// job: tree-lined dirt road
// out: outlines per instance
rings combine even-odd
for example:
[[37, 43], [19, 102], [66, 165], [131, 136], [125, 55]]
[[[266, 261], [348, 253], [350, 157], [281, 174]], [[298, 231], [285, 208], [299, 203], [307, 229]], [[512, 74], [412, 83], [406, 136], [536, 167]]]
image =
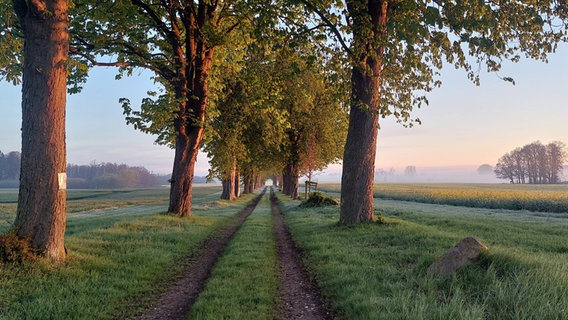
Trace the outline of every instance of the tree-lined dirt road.
[[[275, 298], [277, 319], [332, 319], [333, 315], [320, 294], [316, 284], [308, 275], [302, 264], [299, 252], [290, 235], [285, 225], [276, 195], [270, 190], [270, 204], [272, 211], [275, 245], [278, 255], [278, 290], [279, 296]], [[201, 244], [199, 251], [187, 258], [193, 261], [188, 266], [177, 278], [173, 279], [168, 287], [159, 297], [151, 307], [137, 318], [142, 319], [186, 319], [193, 305], [206, 285], [212, 269], [224, 250], [246, 219], [251, 215], [266, 192], [266, 187], [256, 198], [237, 214], [233, 224], [213, 235]]]

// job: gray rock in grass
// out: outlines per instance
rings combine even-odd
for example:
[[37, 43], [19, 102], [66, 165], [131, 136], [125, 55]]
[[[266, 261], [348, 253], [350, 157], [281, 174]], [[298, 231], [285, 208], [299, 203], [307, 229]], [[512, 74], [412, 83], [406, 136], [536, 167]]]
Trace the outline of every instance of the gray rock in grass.
[[432, 275], [441, 275], [447, 277], [449, 277], [457, 272], [461, 268], [476, 262], [484, 251], [488, 250], [487, 246], [472, 237], [467, 237], [460, 241], [457, 245], [450, 249], [433, 263], [430, 266], [427, 271], [427, 274]]

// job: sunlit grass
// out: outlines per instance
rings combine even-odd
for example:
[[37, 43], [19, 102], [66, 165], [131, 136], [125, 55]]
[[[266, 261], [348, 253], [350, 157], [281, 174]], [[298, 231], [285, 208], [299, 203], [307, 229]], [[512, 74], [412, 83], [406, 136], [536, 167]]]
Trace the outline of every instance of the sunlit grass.
[[[376, 199], [376, 213], [384, 215], [387, 225], [369, 224], [347, 227], [337, 226], [339, 207], [297, 209], [298, 202], [281, 196], [287, 222], [303, 250], [306, 264], [341, 319], [568, 319], [568, 220], [563, 215], [498, 209], [484, 209], [381, 199]], [[182, 270], [184, 259], [210, 234], [231, 223], [234, 215], [252, 197], [248, 196], [235, 202], [220, 201], [217, 189], [201, 190], [194, 198], [194, 216], [188, 220], [161, 213], [167, 203], [167, 193], [137, 190], [129, 193], [112, 193], [70, 201], [125, 201], [133, 204], [110, 210], [93, 210], [69, 214], [66, 240], [69, 256], [67, 264], [59, 267], [46, 262], [19, 268], [0, 266], [0, 319], [117, 319], [130, 318], [149, 304], [166, 284], [168, 278]], [[273, 318], [276, 295], [276, 259], [268, 203], [267, 197], [235, 236], [214, 270], [206, 290], [199, 299], [190, 318], [240, 318], [244, 319]], [[466, 268], [450, 279], [426, 276], [426, 268], [438, 257], [465, 236], [474, 236], [489, 246], [490, 251], [481, 263]], [[0, 205], [0, 217], [16, 204]]]
[[[133, 214], [142, 215], [167, 210], [169, 192], [169, 188], [159, 188], [157, 189], [137, 189], [115, 190], [76, 190], [72, 189], [67, 191], [67, 218], [72, 220], [76, 217], [89, 217], [95, 219], [99, 217], [101, 221], [107, 220], [108, 216], [112, 216], [110, 220], [102, 223], [111, 223], [120, 216]], [[0, 189], [0, 232], [7, 230], [12, 226], [16, 214], [18, 189]], [[207, 202], [207, 206], [216, 206], [209, 203], [224, 203], [218, 202], [220, 187], [216, 186], [199, 186], [193, 188], [194, 201], [193, 206], [194, 210], [198, 210], [203, 209], [202, 204]]]
[[[304, 250], [306, 263], [342, 318], [349, 319], [568, 319], [568, 247], [565, 242], [568, 237], [568, 225], [564, 219], [552, 219], [516, 212], [516, 216], [501, 210], [474, 209], [391, 201], [385, 206], [385, 200], [377, 200], [387, 224], [369, 224], [347, 227], [337, 226], [339, 208], [301, 209], [294, 207], [297, 203], [281, 197], [287, 208], [285, 216], [295, 238]], [[442, 279], [426, 275], [426, 270], [433, 261], [465, 236], [474, 236], [489, 246], [490, 253], [482, 263], [466, 268], [450, 279]]]
[[[165, 285], [170, 277], [182, 270], [184, 258], [190, 255], [204, 239], [221, 227], [230, 224], [234, 215], [252, 197], [247, 196], [218, 210], [195, 210], [193, 217], [184, 219], [160, 213], [136, 212], [144, 206], [131, 207], [120, 215], [105, 215], [69, 218], [65, 245], [69, 251], [67, 263], [62, 266], [56, 266], [44, 261], [36, 265], [29, 265], [22, 268], [0, 266], [0, 319], [114, 319], [127, 318], [147, 307]], [[217, 188], [194, 198], [198, 205], [206, 203], [203, 199], [218, 199]]]
[[226, 248], [222, 256], [214, 267], [210, 278], [205, 289], [200, 295], [193, 307], [188, 319], [274, 319], [276, 315], [275, 308], [277, 297], [277, 261], [275, 244], [272, 229], [271, 209], [268, 197], [266, 194], [253, 213], [245, 222]]
[[[556, 185], [524, 185], [502, 184], [409, 184], [382, 183], [374, 185], [374, 198], [409, 201], [438, 204], [484, 208], [499, 209], [523, 210], [543, 212], [568, 213], [568, 184]], [[330, 192], [338, 193], [340, 189], [340, 184], [323, 184], [320, 189]]]

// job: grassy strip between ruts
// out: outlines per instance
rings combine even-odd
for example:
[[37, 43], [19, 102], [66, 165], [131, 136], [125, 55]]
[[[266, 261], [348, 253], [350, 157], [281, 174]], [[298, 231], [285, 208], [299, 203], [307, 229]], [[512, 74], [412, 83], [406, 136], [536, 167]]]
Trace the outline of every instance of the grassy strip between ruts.
[[[220, 189], [212, 189], [194, 197], [194, 217], [182, 219], [171, 215], [159, 214], [149, 214], [142, 216], [137, 213], [138, 207], [133, 207], [130, 215], [126, 211], [118, 218], [110, 216], [106, 223], [99, 222], [95, 228], [88, 225], [89, 218], [69, 219], [69, 230], [75, 231], [65, 239], [69, 253], [68, 262], [62, 266], [55, 266], [45, 262], [36, 265], [19, 268], [0, 266], [0, 319], [106, 319], [127, 318], [146, 307], [165, 285], [171, 276], [182, 270], [184, 258], [198, 247], [205, 238], [223, 226], [230, 224], [233, 216], [253, 197], [246, 196], [233, 203], [221, 201], [203, 202], [219, 196], [213, 194]], [[103, 220], [100, 215], [94, 217], [99, 220]]]
[[[495, 210], [460, 208], [422, 204], [407, 208], [401, 207], [405, 203], [394, 201], [379, 210], [385, 216], [386, 224], [366, 224], [346, 227], [337, 225], [339, 207], [303, 209], [297, 207], [298, 202], [281, 196], [285, 209], [285, 217], [294, 237], [303, 249], [306, 264], [316, 278], [324, 294], [330, 298], [341, 318], [350, 319], [568, 319], [568, 225], [565, 219], [550, 219], [532, 216], [518, 217]], [[426, 275], [426, 269], [439, 256], [465, 236], [474, 236], [489, 245], [490, 251], [482, 263], [465, 268], [452, 278], [444, 279]], [[453, 208], [441, 212], [440, 207]]]
[[276, 315], [275, 310], [278, 283], [277, 272], [277, 257], [272, 226], [271, 209], [267, 192], [254, 211], [237, 232], [215, 266], [204, 290], [199, 296], [190, 313], [188, 319], [274, 319]]

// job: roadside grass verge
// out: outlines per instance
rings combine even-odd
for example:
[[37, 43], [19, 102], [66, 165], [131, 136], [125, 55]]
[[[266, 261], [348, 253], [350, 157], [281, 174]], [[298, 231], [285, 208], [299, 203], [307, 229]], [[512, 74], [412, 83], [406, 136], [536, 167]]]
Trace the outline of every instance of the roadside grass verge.
[[278, 284], [277, 257], [272, 227], [271, 208], [267, 193], [261, 200], [254, 211], [237, 232], [214, 267], [204, 290], [199, 296], [190, 313], [188, 319], [274, 319], [277, 314], [275, 310]]
[[[303, 250], [305, 263], [317, 280], [324, 294], [330, 299], [340, 318], [353, 319], [568, 319], [568, 253], [567, 246], [568, 230], [566, 220], [541, 218], [530, 215], [517, 217], [503, 211], [451, 207], [393, 201], [387, 207], [382, 199], [375, 204], [387, 223], [350, 226], [337, 226], [339, 207], [303, 209], [297, 207], [299, 202], [280, 197], [285, 209], [285, 218], [295, 239]], [[451, 278], [445, 279], [426, 275], [427, 268], [433, 261], [465, 236], [474, 236], [489, 246], [490, 252], [479, 264], [467, 267]], [[405, 208], [405, 204], [415, 206]]]
[[[146, 212], [142, 215], [137, 211], [144, 207], [137, 206], [118, 216], [104, 215], [76, 218], [70, 217], [68, 223], [71, 234], [66, 236], [66, 245], [69, 251], [68, 261], [62, 267], [43, 261], [36, 265], [14, 266], [0, 266], [0, 319], [121, 319], [130, 317], [146, 308], [167, 284], [168, 279], [183, 269], [189, 255], [198, 248], [201, 242], [214, 232], [231, 223], [233, 217], [253, 196], [246, 196], [215, 210], [194, 209], [192, 218], [181, 219], [172, 215]], [[218, 198], [211, 195], [213, 189], [206, 194], [194, 197], [197, 207], [208, 204], [203, 199]]]
[[[498, 184], [413, 184], [381, 183], [374, 186], [374, 198], [408, 201], [425, 203], [495, 209], [522, 210], [541, 212], [565, 213], [568, 218], [568, 185], [526, 185]], [[324, 191], [336, 193], [340, 192], [340, 184], [324, 184], [319, 189]]]

